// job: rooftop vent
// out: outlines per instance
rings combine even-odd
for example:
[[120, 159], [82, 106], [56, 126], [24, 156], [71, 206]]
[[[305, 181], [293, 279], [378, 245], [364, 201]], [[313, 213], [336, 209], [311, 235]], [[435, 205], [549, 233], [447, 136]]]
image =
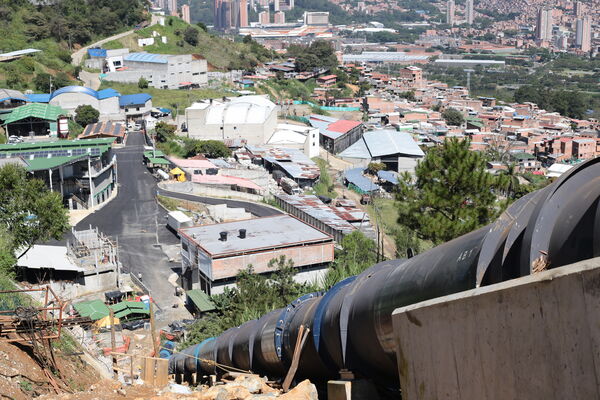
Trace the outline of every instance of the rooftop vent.
[[220, 238], [219, 240], [223, 241], [227, 241], [227, 236], [229, 234], [225, 231], [221, 232], [220, 233]]
[[241, 239], [245, 239], [246, 237], [246, 229], [239, 229], [239, 238]]

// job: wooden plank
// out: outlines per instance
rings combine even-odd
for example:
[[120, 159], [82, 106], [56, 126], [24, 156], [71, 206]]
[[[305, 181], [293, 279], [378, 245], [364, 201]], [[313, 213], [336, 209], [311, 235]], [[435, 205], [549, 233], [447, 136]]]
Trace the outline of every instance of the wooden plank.
[[168, 381], [168, 360], [166, 359], [162, 359], [158, 360], [154, 360], [157, 365], [156, 372], [156, 376], [155, 383], [157, 387], [162, 387], [167, 385]]
[[145, 383], [151, 386], [154, 386], [155, 382], [154, 378], [155, 376], [155, 360], [149, 357], [144, 357], [143, 360], [143, 379]]
[[115, 355], [116, 343], [115, 335], [114, 318], [114, 311], [109, 306], [109, 312], [111, 328], [111, 347], [113, 371], [114, 378], [118, 378], [118, 373], [115, 369], [115, 368], [117, 364], [117, 359]]

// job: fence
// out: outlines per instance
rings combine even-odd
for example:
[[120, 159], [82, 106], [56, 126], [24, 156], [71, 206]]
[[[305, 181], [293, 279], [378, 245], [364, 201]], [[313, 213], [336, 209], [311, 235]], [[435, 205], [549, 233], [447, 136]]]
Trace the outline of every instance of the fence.
[[130, 277], [133, 283], [143, 291], [146, 295], [150, 296], [150, 291], [148, 287], [132, 272], [130, 272]]

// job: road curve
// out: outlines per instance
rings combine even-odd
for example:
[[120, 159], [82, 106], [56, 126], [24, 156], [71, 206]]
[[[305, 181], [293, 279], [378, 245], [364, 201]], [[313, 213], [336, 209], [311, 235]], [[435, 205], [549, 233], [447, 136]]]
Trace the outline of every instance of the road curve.
[[74, 52], [71, 56], [71, 64], [76, 66], [80, 65], [88, 49], [91, 48], [101, 46], [101, 45], [110, 41], [119, 39], [128, 35], [132, 34], [135, 30], [128, 30], [130, 31], [123, 32], [101, 40], [86, 46]]
[[283, 212], [275, 208], [257, 203], [244, 201], [207, 197], [170, 191], [157, 188], [157, 194], [183, 200], [199, 202], [212, 205], [221, 204], [227, 204], [228, 207], [237, 208], [243, 208], [248, 212], [258, 217], [263, 217], [282, 214]]

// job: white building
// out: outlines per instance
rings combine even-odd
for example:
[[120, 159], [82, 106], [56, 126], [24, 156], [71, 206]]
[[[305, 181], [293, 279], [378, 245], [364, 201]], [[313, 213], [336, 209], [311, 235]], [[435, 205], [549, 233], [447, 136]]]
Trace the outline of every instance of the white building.
[[536, 39], [543, 41], [549, 41], [552, 37], [552, 30], [553, 22], [552, 9], [542, 8], [538, 10], [536, 29]]
[[113, 89], [105, 89], [100, 91], [96, 91], [92, 89], [81, 86], [67, 86], [54, 91], [49, 98], [49, 104], [58, 106], [66, 110], [73, 116], [76, 108], [81, 105], [89, 105], [99, 111], [100, 115], [100, 121], [111, 120], [122, 120], [123, 116], [121, 113], [119, 101], [121, 95]]
[[244, 139], [248, 144], [255, 145], [265, 144], [271, 138], [277, 127], [277, 106], [265, 96], [253, 95], [229, 98], [224, 101], [208, 100], [192, 104], [185, 112], [186, 123], [189, 137], [204, 140], [235, 140]]
[[147, 80], [150, 86], [162, 89], [175, 89], [191, 87], [199, 87], [207, 85], [208, 81], [207, 74], [208, 69], [207, 61], [199, 56], [190, 54], [180, 55], [152, 54], [143, 52], [126, 54], [123, 58], [124, 70], [111, 72], [107, 73], [104, 79], [110, 81], [128, 83], [137, 83], [142, 76]]
[[291, 148], [301, 150], [307, 157], [312, 158], [319, 156], [319, 148], [320, 134], [319, 129], [303, 125], [283, 124], [278, 124], [276, 130], [266, 143], [267, 147], [272, 147]]

